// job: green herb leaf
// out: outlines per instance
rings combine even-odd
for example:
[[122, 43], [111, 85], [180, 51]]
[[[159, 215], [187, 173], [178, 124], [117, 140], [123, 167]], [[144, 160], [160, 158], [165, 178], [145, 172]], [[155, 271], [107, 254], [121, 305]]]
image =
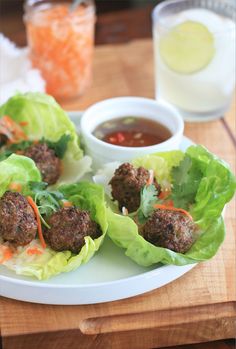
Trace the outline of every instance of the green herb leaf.
[[55, 153], [58, 158], [63, 158], [64, 155], [67, 149], [68, 142], [71, 140], [71, 136], [67, 134], [63, 134], [60, 139], [56, 142], [49, 141], [44, 139], [42, 139], [42, 142], [45, 142], [48, 146], [49, 148], [53, 149]]
[[11, 144], [10, 146], [4, 147], [4, 151], [0, 154], [0, 161], [1, 161], [8, 158], [9, 156], [18, 151], [22, 151], [26, 149], [31, 145], [32, 145], [32, 141], [23, 141], [19, 143]]
[[30, 147], [33, 143], [32, 141], [26, 140], [28, 141], [23, 140], [22, 142], [11, 144], [7, 149], [13, 153], [18, 152], [16, 151], [21, 151], [25, 150]]
[[183, 208], [188, 210], [190, 205], [194, 204], [196, 194], [202, 177], [202, 173], [200, 169], [196, 165], [189, 155], [186, 155], [179, 165], [178, 167], [174, 167], [172, 171], [173, 185], [172, 194], [172, 198], [174, 202], [175, 207]]
[[47, 188], [48, 184], [45, 182], [35, 182], [31, 181], [30, 183], [29, 181], [29, 186], [31, 190], [35, 193], [39, 191], [42, 191]]
[[141, 199], [140, 206], [137, 212], [138, 219], [141, 224], [145, 223], [145, 222], [150, 215], [151, 215], [154, 210], [154, 204], [157, 203], [158, 200], [157, 195], [158, 194], [156, 188], [154, 184], [152, 184], [147, 186], [146, 186], [142, 189], [141, 194]]
[[38, 208], [40, 215], [42, 221], [45, 226], [49, 227], [42, 216], [49, 216], [54, 212], [58, 210], [61, 206], [61, 202], [64, 198], [64, 196], [61, 192], [57, 191], [52, 191], [46, 190], [47, 184], [48, 183], [42, 182], [29, 182], [29, 187], [31, 191], [34, 195], [34, 200]]
[[[67, 149], [67, 145], [71, 138], [70, 135], [65, 134], [56, 142], [52, 142], [43, 138], [42, 138], [40, 142], [45, 143], [49, 146], [48, 147], [54, 150], [56, 156], [62, 159]], [[1, 155], [0, 153], [0, 161], [5, 159], [13, 153], [15, 153], [18, 151], [23, 151], [30, 147], [33, 143], [34, 142], [27, 140], [28, 141], [23, 141], [18, 143], [12, 144], [9, 146], [7, 148]]]

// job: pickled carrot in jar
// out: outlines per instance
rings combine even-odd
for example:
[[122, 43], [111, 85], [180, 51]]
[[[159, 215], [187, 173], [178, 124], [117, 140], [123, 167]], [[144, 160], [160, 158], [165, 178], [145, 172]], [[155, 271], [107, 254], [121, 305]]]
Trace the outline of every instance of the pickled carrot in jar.
[[29, 9], [25, 17], [28, 42], [30, 50], [30, 56], [33, 66], [37, 67], [41, 71], [42, 75], [46, 82], [46, 91], [59, 100], [74, 98], [82, 94], [91, 83], [92, 73], [92, 61], [94, 42], [94, 34], [95, 12], [92, 3], [88, 5], [83, 4], [78, 6], [75, 10], [71, 11], [68, 3], [51, 3], [47, 1], [46, 4]]

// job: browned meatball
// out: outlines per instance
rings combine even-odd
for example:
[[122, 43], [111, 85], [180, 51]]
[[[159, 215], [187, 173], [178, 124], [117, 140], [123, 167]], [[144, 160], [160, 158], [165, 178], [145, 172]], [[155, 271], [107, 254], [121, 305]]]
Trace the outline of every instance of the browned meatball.
[[102, 234], [100, 227], [96, 222], [92, 221], [87, 211], [81, 210], [75, 207], [69, 207], [65, 208], [62, 208], [50, 216], [47, 221], [51, 229], [45, 229], [44, 236], [53, 250], [60, 251], [69, 250], [74, 253], [78, 253], [82, 247], [85, 243], [84, 238], [86, 236], [91, 236], [92, 240], [98, 237]]
[[29, 243], [35, 238], [37, 231], [37, 224], [34, 212], [25, 197], [20, 194], [16, 192], [11, 192], [7, 191], [0, 200], [0, 235], [4, 240], [12, 243], [17, 246], [25, 245]]
[[38, 144], [34, 144], [25, 150], [24, 155], [32, 159], [33, 159], [41, 173], [43, 181], [49, 184], [53, 184], [57, 182], [58, 178], [60, 177], [61, 169], [61, 163], [60, 159], [56, 156], [54, 150], [49, 148], [46, 143], [36, 143]]
[[[150, 176], [149, 171], [142, 167], [136, 168], [130, 163], [124, 163], [116, 170], [112, 178], [109, 183], [112, 188], [112, 195], [113, 199], [118, 201], [119, 209], [122, 210], [122, 207], [126, 207], [129, 212], [134, 212], [139, 208], [140, 204], [140, 197], [141, 189], [146, 185], [148, 180]], [[154, 179], [154, 184], [157, 190], [157, 194], [159, 195], [161, 188]]]
[[184, 253], [189, 250], [192, 245], [194, 241], [194, 231], [196, 230], [196, 226], [192, 220], [186, 215], [180, 212], [173, 211], [169, 210], [159, 210], [158, 208], [146, 222], [141, 230], [141, 233], [144, 238], [151, 243], [157, 246], [167, 248], [176, 252]]

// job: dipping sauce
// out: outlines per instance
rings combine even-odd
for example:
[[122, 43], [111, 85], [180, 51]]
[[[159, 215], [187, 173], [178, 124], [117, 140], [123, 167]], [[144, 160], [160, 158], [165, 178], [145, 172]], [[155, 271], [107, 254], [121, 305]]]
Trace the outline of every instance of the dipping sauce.
[[172, 136], [170, 130], [158, 122], [153, 120], [140, 117], [126, 116], [128, 117], [123, 117], [114, 119], [103, 123], [98, 126], [93, 133], [95, 137], [107, 143], [120, 146], [129, 147], [142, 147], [154, 145], [158, 144], [167, 140]]

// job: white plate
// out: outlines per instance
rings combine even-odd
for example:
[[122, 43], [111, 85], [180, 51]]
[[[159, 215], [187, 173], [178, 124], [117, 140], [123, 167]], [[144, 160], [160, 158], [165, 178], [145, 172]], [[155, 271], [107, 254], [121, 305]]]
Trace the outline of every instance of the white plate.
[[[19, 276], [2, 266], [0, 268], [0, 295], [19, 300], [47, 304], [60, 304], [67, 305], [90, 304], [112, 301], [126, 298], [138, 295], [160, 287], [178, 278], [193, 268], [196, 264], [184, 266], [176, 266], [172, 265], [164, 266], [160, 266], [156, 265], [148, 268], [141, 267], [125, 256], [124, 251], [112, 243], [107, 236], [103, 245], [97, 253], [88, 264], [83, 265], [74, 272], [61, 274], [46, 281], [37, 281], [27, 277]], [[185, 150], [189, 145], [193, 144], [188, 138], [184, 137], [180, 149]]]

